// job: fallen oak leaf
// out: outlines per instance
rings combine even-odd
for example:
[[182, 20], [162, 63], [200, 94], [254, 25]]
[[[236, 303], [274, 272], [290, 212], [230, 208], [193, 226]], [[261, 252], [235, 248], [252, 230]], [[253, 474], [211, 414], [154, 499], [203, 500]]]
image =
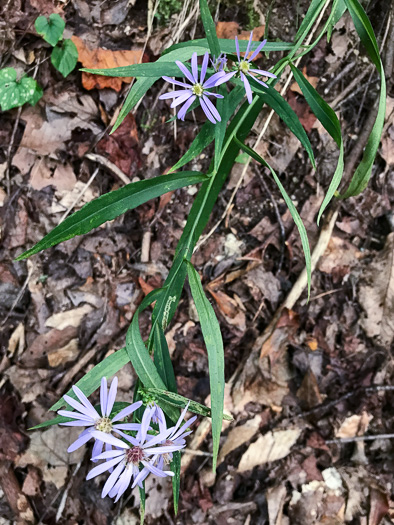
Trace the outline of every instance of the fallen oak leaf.
[[[112, 50], [101, 48], [92, 49], [87, 46], [83, 39], [74, 35], [71, 39], [77, 47], [78, 53], [78, 60], [85, 68], [92, 69], [105, 69], [130, 65], [148, 61], [147, 55], [140, 49], [118, 50]], [[88, 90], [97, 89], [111, 88], [118, 92], [120, 91], [123, 82], [130, 83], [133, 77], [109, 77], [82, 72], [82, 84], [84, 88]]]

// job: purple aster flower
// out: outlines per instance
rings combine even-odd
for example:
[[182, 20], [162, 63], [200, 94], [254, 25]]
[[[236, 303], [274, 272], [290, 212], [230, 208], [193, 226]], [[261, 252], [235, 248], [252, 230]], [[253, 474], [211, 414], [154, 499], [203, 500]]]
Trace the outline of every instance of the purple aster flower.
[[[161, 408], [157, 406], [158, 412], [161, 412], [158, 423], [160, 434], [165, 434], [169, 431], [167, 438], [161, 443], [165, 446], [175, 446], [183, 448], [186, 444], [185, 438], [192, 433], [192, 430], [186, 431], [196, 420], [198, 416], [194, 416], [187, 421], [181, 426], [183, 422], [189, 406], [189, 402], [182, 412], [175, 426], [167, 430], [166, 420], [163, 412]], [[168, 464], [173, 460], [172, 452], [168, 452], [160, 456], [159, 462]], [[148, 434], [148, 440], [150, 437]]]
[[[98, 431], [109, 434], [114, 431], [123, 436], [122, 430], [138, 430], [141, 425], [134, 423], [121, 423], [113, 424], [131, 414], [141, 406], [142, 402], [140, 401], [125, 408], [112, 418], [109, 417], [113, 408], [117, 392], [118, 379], [115, 376], [108, 393], [107, 381], [104, 376], [101, 381], [100, 396], [100, 400], [101, 416], [96, 410], [81, 390], [76, 386], [71, 387], [78, 398], [80, 402], [73, 399], [70, 396], [64, 395], [64, 400], [77, 411], [59, 410], [58, 414], [62, 416], [72, 418], [73, 421], [62, 423], [60, 425], [69, 426], [83, 426], [88, 428], [82, 432], [74, 443], [68, 449], [69, 454], [78, 449], [93, 437], [93, 431]], [[101, 453], [105, 442], [97, 438], [93, 448], [93, 458]], [[111, 450], [111, 445], [106, 443], [106, 451]]]
[[225, 53], [221, 53], [217, 59], [214, 55], [212, 59], [211, 58], [211, 62], [213, 69], [217, 72], [225, 71], [224, 70], [227, 63], [227, 57]]
[[[226, 74], [222, 79], [223, 81], [227, 81], [235, 75], [239, 73], [241, 79], [244, 84], [245, 89], [248, 101], [252, 103], [252, 90], [247, 76], [251, 76], [259, 83], [268, 89], [268, 85], [255, 77], [255, 75], [260, 75], [272, 78], [276, 78], [276, 75], [264, 70], [252, 69], [253, 65], [251, 62], [259, 53], [266, 44], [267, 40], [263, 40], [249, 58], [250, 48], [252, 42], [253, 32], [251, 32], [246, 52], [244, 58], [241, 57], [239, 47], [238, 38], [235, 36], [235, 43], [238, 60], [236, 64], [237, 68], [236, 70]], [[252, 73], [256, 74], [252, 75]]]
[[156, 465], [160, 455], [177, 451], [183, 448], [185, 444], [160, 445], [174, 432], [172, 428], [164, 430], [155, 436], [147, 435], [151, 419], [152, 408], [147, 406], [142, 419], [141, 424], [136, 436], [124, 435], [124, 437], [129, 443], [120, 440], [111, 435], [96, 431], [92, 433], [94, 437], [118, 448], [102, 453], [92, 459], [98, 460], [102, 459], [107, 461], [91, 469], [86, 479], [90, 479], [114, 467], [103, 488], [102, 496], [116, 497], [116, 503], [132, 482], [132, 488], [138, 485], [142, 488], [142, 483], [150, 473], [160, 477], [173, 476], [173, 472], [164, 470]]
[[226, 81], [222, 80], [224, 72], [220, 71], [212, 75], [209, 79], [205, 80], [209, 57], [208, 51], [204, 56], [200, 75], [200, 79], [198, 79], [197, 53], [193, 54], [191, 60], [192, 72], [180, 61], [175, 62], [190, 83], [182, 82], [166, 76], [161, 77], [166, 81], [181, 87], [185, 89], [170, 92], [164, 94], [159, 97], [161, 99], [167, 99], [174, 98], [170, 108], [178, 107], [178, 105], [183, 104], [177, 115], [179, 119], [184, 120], [187, 110], [197, 98], [207, 118], [214, 124], [221, 119], [220, 115], [213, 103], [209, 100], [208, 96], [212, 96], [216, 98], [224, 98], [220, 94], [209, 92], [207, 90]]

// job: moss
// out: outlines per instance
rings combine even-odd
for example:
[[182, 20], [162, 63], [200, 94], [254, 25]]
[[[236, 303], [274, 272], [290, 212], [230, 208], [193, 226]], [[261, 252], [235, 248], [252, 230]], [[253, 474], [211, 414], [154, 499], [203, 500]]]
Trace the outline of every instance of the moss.
[[157, 11], [155, 16], [161, 25], [166, 25], [173, 14], [180, 12], [182, 5], [182, 0], [161, 0]]

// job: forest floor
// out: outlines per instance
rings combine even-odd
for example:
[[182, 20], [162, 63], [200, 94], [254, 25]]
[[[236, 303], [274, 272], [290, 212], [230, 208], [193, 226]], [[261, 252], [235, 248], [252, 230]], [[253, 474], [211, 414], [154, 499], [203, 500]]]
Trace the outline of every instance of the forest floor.
[[[210, 427], [200, 419], [189, 441], [193, 453], [184, 454], [179, 514], [174, 517], [171, 484], [168, 480], [147, 483], [146, 524], [153, 524], [354, 524], [367, 525], [389, 524], [394, 517], [394, 367], [390, 349], [394, 338], [394, 95], [392, 79], [394, 12], [390, 1], [370, 0], [365, 4], [388, 67], [387, 119], [369, 187], [360, 195], [341, 202], [336, 214], [329, 207], [319, 228], [315, 219], [339, 157], [337, 147], [308, 108], [294, 81], [284, 95], [296, 112], [311, 140], [317, 163], [316, 172], [300, 144], [275, 115], [257, 149], [269, 159], [305, 222], [312, 249], [318, 244], [321, 253], [313, 277], [309, 303], [303, 278], [304, 258], [298, 232], [274, 182], [263, 169], [240, 156], [218, 200], [193, 261], [221, 324], [225, 350], [227, 391], [225, 408], [235, 419], [223, 429], [218, 470], [212, 474]], [[33, 74], [45, 93], [38, 104], [1, 113], [0, 120], [0, 320], [0, 525], [12, 523], [122, 525], [139, 523], [138, 493], [130, 492], [116, 504], [109, 498], [101, 499], [102, 479], [84, 481], [91, 464], [85, 448], [70, 455], [65, 451], [78, 430], [57, 426], [33, 432], [28, 429], [48, 419], [48, 408], [95, 364], [124, 345], [127, 328], [138, 305], [149, 291], [163, 285], [196, 190], [190, 187], [151, 201], [84, 236], [63, 243], [20, 263], [13, 259], [48, 233], [63, 217], [97, 196], [134, 181], [161, 175], [185, 153], [204, 120], [200, 111], [184, 122], [165, 123], [172, 114], [167, 101], [157, 100], [165, 85], [157, 82], [114, 134], [108, 133], [131, 84], [115, 79], [89, 76], [76, 69], [65, 79], [50, 65], [48, 45], [34, 32], [34, 21], [39, 14], [60, 13], [66, 22], [66, 36], [74, 38], [83, 67], [104, 67], [155, 59], [172, 43], [203, 36], [195, 2], [162, 1], [149, 33], [151, 14], [144, 0], [69, 0], [7, 0], [0, 8], [0, 64]], [[379, 93], [379, 77], [366, 57], [348, 14], [336, 26], [330, 43], [324, 38], [299, 66], [339, 115], [343, 131], [348, 173], [359, 154]], [[202, 403], [209, 402], [207, 355], [189, 291], [185, 289], [179, 309], [167, 332], [180, 394]], [[256, 39], [262, 39], [270, 2], [221, 1], [217, 14], [217, 31], [223, 38], [246, 37], [254, 26]], [[291, 41], [309, 2], [275, 0], [269, 19], [268, 40]], [[136, 377], [130, 364], [118, 373], [120, 400], [129, 400]], [[211, 147], [191, 163], [191, 169], [206, 171], [212, 152]], [[271, 111], [264, 109], [248, 139], [253, 145]], [[266, 70], [282, 56], [279, 52], [257, 61]], [[150, 309], [141, 314], [141, 332], [149, 333]]]

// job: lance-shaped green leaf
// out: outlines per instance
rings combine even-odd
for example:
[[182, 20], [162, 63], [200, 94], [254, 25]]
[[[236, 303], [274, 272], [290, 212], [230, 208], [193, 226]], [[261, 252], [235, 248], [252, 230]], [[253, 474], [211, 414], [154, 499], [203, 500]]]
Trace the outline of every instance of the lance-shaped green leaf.
[[[160, 79], [162, 75], [160, 74], [154, 77], [139, 78], [133, 85], [127, 96], [116, 121], [111, 131], [112, 134], [120, 125], [126, 116], [156, 81]], [[182, 62], [189, 60], [194, 52], [199, 56], [203, 55], [207, 50], [203, 47], [196, 46], [195, 48], [189, 48], [181, 49], [168, 53], [164, 56], [160, 57], [155, 63], [156, 64], [171, 62], [178, 60]]]
[[176, 380], [167, 343], [164, 332], [160, 326], [157, 323], [155, 327], [156, 332], [154, 354], [154, 363], [163, 382], [169, 391], [176, 393], [177, 389]]
[[181, 451], [177, 451], [173, 453], [170, 468], [174, 473], [172, 480], [173, 491], [174, 503], [174, 510], [176, 516], [178, 513], [180, 486], [181, 459]]
[[285, 201], [288, 208], [299, 231], [300, 235], [305, 258], [308, 286], [308, 300], [310, 295], [311, 277], [311, 257], [309, 244], [306, 230], [301, 218], [292, 201], [280, 181], [277, 175], [270, 165], [259, 155], [251, 148], [246, 145], [236, 138], [235, 138], [237, 145], [254, 159], [269, 169]]
[[[126, 336], [126, 349], [130, 360], [142, 384], [147, 388], [158, 388], [162, 390], [166, 390], [166, 386], [163, 381], [142, 339], [139, 327], [139, 313], [157, 299], [162, 293], [163, 289], [157, 289], [149, 293], [140, 304], [134, 315]], [[173, 422], [176, 422], [179, 416], [179, 412], [172, 406], [163, 402], [161, 407]]]
[[295, 41], [302, 40], [309, 32], [314, 22], [318, 17], [326, 2], [326, 0], [312, 0], [310, 4], [306, 14], [297, 32], [295, 37]]
[[291, 68], [294, 76], [305, 98], [311, 109], [323, 126], [335, 141], [339, 148], [340, 152], [336, 168], [333, 177], [320, 209], [317, 221], [319, 223], [322, 214], [334, 195], [341, 181], [344, 167], [344, 149], [340, 123], [334, 111], [324, 100], [298, 69], [291, 64]]
[[82, 209], [74, 213], [56, 227], [32, 248], [18, 256], [16, 260], [21, 260], [50, 247], [79, 235], [85, 234], [104, 223], [115, 218], [129, 210], [133, 209], [151, 199], [171, 191], [207, 180], [207, 176], [197, 172], [181, 172], [176, 174], [163, 175], [152, 179], [148, 179], [129, 184], [119, 189], [106, 194], [84, 205]]
[[357, 0], [345, 0], [346, 5], [351, 15], [354, 24], [361, 41], [365, 47], [370, 58], [377, 69], [381, 79], [380, 92], [380, 96], [376, 120], [364, 151], [362, 159], [354, 174], [347, 190], [341, 197], [344, 198], [360, 194], [366, 187], [370, 178], [374, 161], [378, 150], [384, 124], [386, 105], [386, 85], [385, 76], [377, 42], [370, 22], [363, 8]]
[[327, 40], [329, 41], [331, 38], [332, 33], [333, 29], [340, 19], [344, 14], [347, 8], [345, 1], [346, 0], [339, 0], [336, 5], [334, 10], [332, 19], [330, 21], [327, 31]]
[[216, 32], [216, 28], [208, 6], [207, 0], [199, 0], [200, 9], [200, 13], [208, 43], [210, 51], [212, 56], [219, 57], [220, 53], [220, 47], [218, 38]]
[[[185, 49], [197, 47], [205, 48], [204, 52], [210, 49], [208, 41], [205, 37], [204, 39], [197, 39], [172, 45], [172, 46], [163, 52], [163, 57], [168, 56], [169, 53]], [[281, 42], [267, 42], [264, 48], [264, 52], [283, 51], [288, 51], [293, 49], [294, 45], [293, 43]], [[228, 54], [236, 52], [234, 39], [219, 39], [220, 52]], [[240, 52], [246, 52], [248, 41], [239, 40]], [[252, 42], [250, 51], [254, 51], [260, 43], [260, 42]]]
[[158, 61], [150, 63], [143, 63], [111, 68], [101, 69], [95, 69], [81, 68], [81, 71], [93, 74], [112, 77], [124, 77], [147, 78], [152, 77], [159, 78], [162, 76], [173, 76], [180, 77], [184, 75], [182, 73], [175, 62], [161, 62], [160, 59]]
[[224, 373], [224, 354], [223, 343], [219, 324], [212, 306], [208, 300], [203, 290], [199, 274], [189, 262], [188, 267], [188, 277], [191, 291], [196, 308], [208, 354], [209, 374], [211, 397], [212, 425], [213, 447], [213, 470], [216, 471], [216, 464], [219, 447], [223, 417], [225, 380]]
[[[87, 397], [100, 387], [102, 377], [110, 378], [120, 370], [123, 366], [129, 362], [129, 358], [127, 353], [126, 348], [122, 348], [106, 358], [94, 367], [77, 382], [76, 384], [83, 392]], [[62, 397], [62, 398], [55, 403], [50, 409], [52, 411], [56, 411], [64, 406], [69, 407]], [[67, 393], [67, 395], [76, 400], [78, 399], [71, 388]]]
[[[158, 400], [162, 399], [171, 404], [181, 409], [185, 408], [188, 404], [188, 410], [196, 414], [206, 417], [212, 417], [212, 413], [210, 408], [197, 402], [173, 392], [167, 391], [163, 391], [159, 389], [151, 388], [143, 389], [143, 390], [156, 396]], [[223, 419], [229, 421], [233, 421], [233, 419], [230, 415], [223, 413]]]
[[[307, 135], [295, 112], [288, 103], [274, 88], [270, 87], [267, 89], [262, 87], [253, 77], [249, 76], [250, 84], [253, 91], [263, 98], [264, 102], [272, 108], [284, 122], [299, 140], [307, 152], [313, 167], [316, 168], [314, 156], [311, 144]], [[242, 82], [238, 79], [235, 79], [237, 83]]]

